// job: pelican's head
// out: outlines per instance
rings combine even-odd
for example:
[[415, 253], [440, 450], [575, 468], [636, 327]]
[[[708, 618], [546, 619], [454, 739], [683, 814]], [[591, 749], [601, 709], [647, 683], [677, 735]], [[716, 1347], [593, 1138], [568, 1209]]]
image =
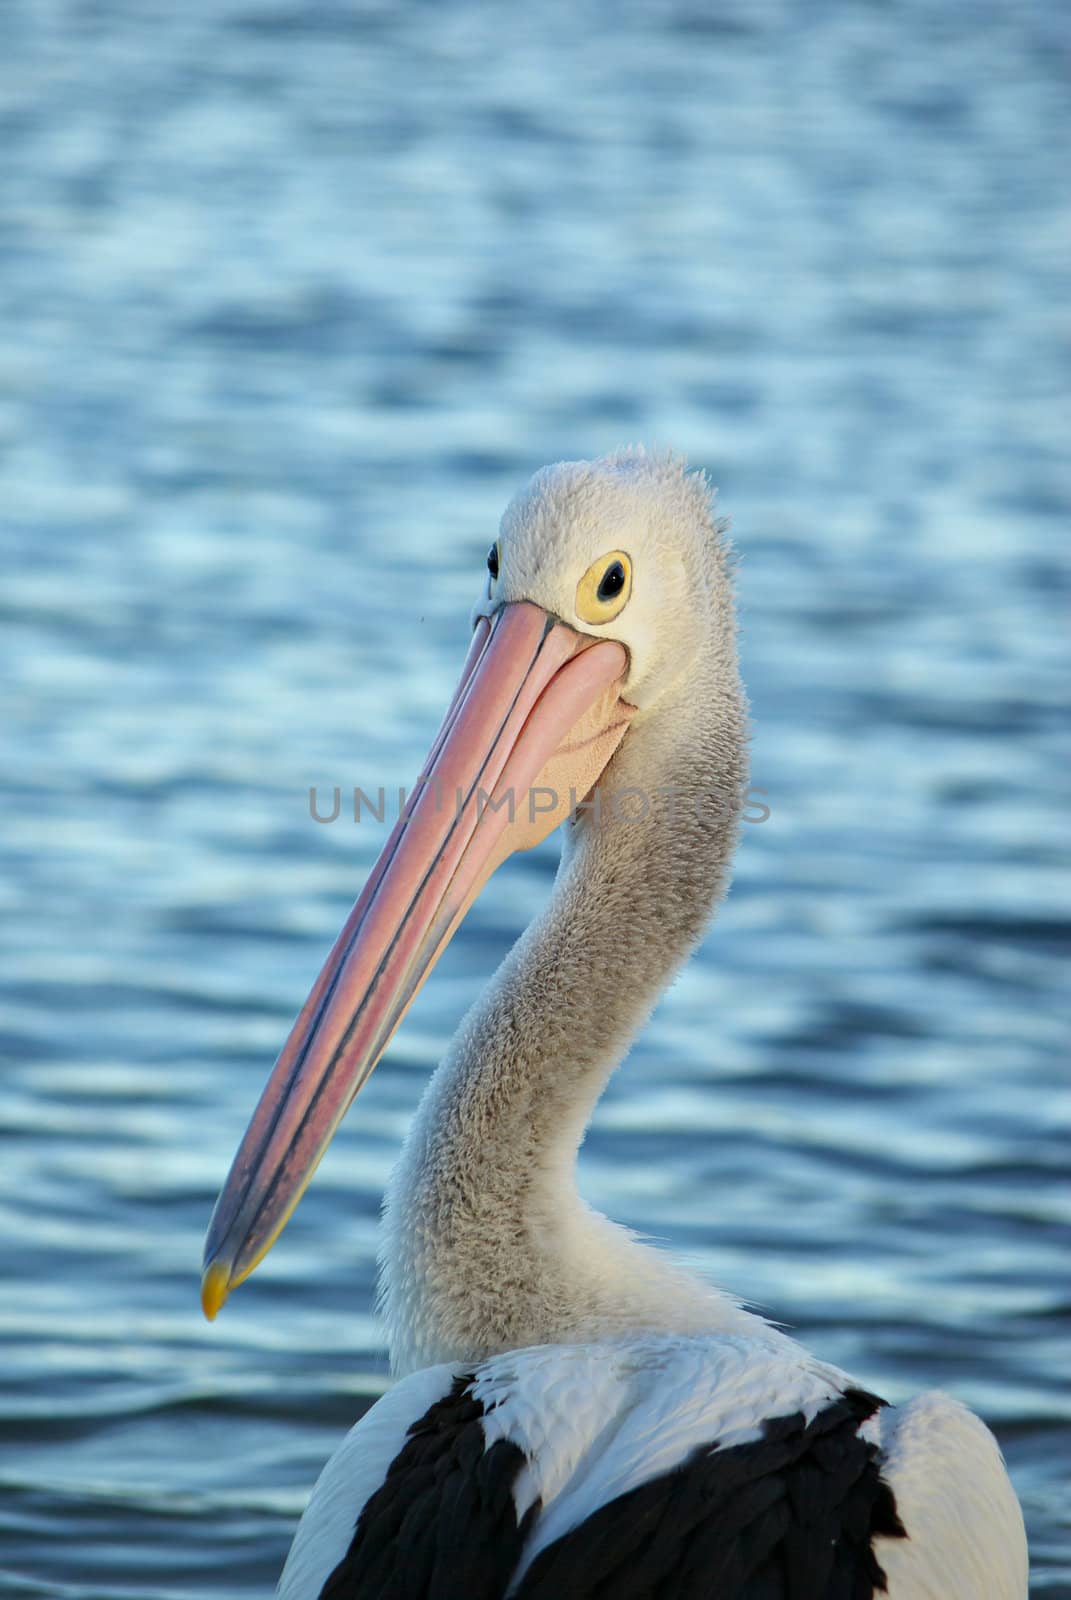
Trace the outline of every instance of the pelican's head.
[[718, 636], [715, 613], [727, 602], [723, 542], [712, 516], [711, 491], [702, 473], [689, 473], [680, 457], [631, 449], [601, 460], [563, 463], [540, 470], [508, 506], [488, 556], [488, 576], [473, 618], [489, 617], [507, 604], [528, 600], [586, 637], [620, 642], [629, 657], [623, 688], [629, 703], [645, 712]]
[[399, 821], [297, 1019], [264, 1091], [213, 1213], [206, 1246], [202, 1298], [209, 1318], [265, 1255], [285, 1225], [339, 1123], [483, 883], [506, 856], [543, 838], [599, 784], [633, 718], [651, 716], [668, 689], [685, 676], [704, 647], [718, 649], [717, 610], [727, 606], [723, 546], [712, 521], [708, 486], [675, 458], [630, 451], [601, 461], [564, 464], [541, 471], [508, 508], [490, 551], [462, 676], [419, 777], [415, 800]]

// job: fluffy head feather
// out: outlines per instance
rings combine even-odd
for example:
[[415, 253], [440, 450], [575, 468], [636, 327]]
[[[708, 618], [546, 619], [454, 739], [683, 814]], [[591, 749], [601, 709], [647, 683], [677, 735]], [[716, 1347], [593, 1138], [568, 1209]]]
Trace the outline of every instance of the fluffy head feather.
[[[487, 615], [503, 603], [530, 599], [583, 633], [621, 641], [631, 656], [625, 696], [642, 710], [649, 708], [689, 669], [702, 649], [709, 648], [712, 609], [728, 608], [727, 549], [723, 526], [713, 516], [713, 493], [703, 473], [689, 472], [683, 459], [671, 453], [650, 453], [634, 447], [595, 461], [566, 462], [541, 469], [507, 507], [500, 526], [498, 577], [487, 584], [473, 616]], [[627, 552], [633, 566], [631, 599], [615, 619], [592, 627], [576, 611], [577, 585], [591, 565], [615, 549]]]

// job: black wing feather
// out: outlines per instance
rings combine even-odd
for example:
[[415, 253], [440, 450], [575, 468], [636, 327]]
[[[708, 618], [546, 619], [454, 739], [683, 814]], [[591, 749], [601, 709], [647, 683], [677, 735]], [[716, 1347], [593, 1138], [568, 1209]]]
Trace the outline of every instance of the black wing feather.
[[[870, 1600], [886, 1591], [885, 1577], [872, 1548], [875, 1536], [904, 1536], [890, 1489], [879, 1476], [876, 1448], [859, 1437], [859, 1426], [883, 1403], [864, 1391], [849, 1388], [807, 1423], [801, 1412], [769, 1420], [755, 1443], [719, 1449], [716, 1442], [696, 1448], [678, 1467], [613, 1500], [538, 1554], [518, 1586], [515, 1600], [688, 1600]], [[482, 1422], [484, 1407], [471, 1393], [472, 1375], [467, 1375], [410, 1428], [405, 1444], [361, 1512], [349, 1549], [322, 1589], [320, 1600], [503, 1600], [541, 1506], [536, 1500], [518, 1525], [512, 1489], [527, 1459], [516, 1444], [503, 1438], [487, 1448]]]
[[856, 1600], [867, 1600], [886, 1591], [885, 1577], [871, 1547], [874, 1535], [904, 1536], [890, 1489], [880, 1478], [875, 1447], [859, 1437], [858, 1428], [882, 1403], [864, 1391], [849, 1389], [806, 1424], [801, 1413], [767, 1421], [761, 1441], [727, 1448], [699, 1447], [677, 1468], [610, 1502], [536, 1556], [517, 1591], [517, 1600], [555, 1600], [565, 1594], [584, 1600], [651, 1600], [663, 1594], [682, 1600]]
[[513, 1483], [526, 1460], [519, 1446], [502, 1439], [487, 1449], [481, 1423], [484, 1407], [471, 1393], [472, 1375], [457, 1377], [449, 1394], [433, 1405], [409, 1430], [406, 1443], [391, 1464], [381, 1487], [365, 1502], [348, 1550], [322, 1588], [320, 1600], [500, 1600], [518, 1563], [525, 1538], [540, 1506], [537, 1502], [518, 1526], [512, 1494]]

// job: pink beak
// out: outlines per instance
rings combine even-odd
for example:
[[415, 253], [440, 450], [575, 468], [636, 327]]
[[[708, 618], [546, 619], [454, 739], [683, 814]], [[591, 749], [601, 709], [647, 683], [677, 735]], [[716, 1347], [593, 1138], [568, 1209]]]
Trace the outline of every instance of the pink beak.
[[249, 1276], [283, 1230], [340, 1122], [484, 881], [507, 855], [542, 839], [594, 785], [626, 731], [633, 709], [619, 698], [628, 658], [622, 645], [581, 635], [528, 602], [520, 602], [479, 620], [461, 679], [425, 764], [418, 796], [396, 825], [288, 1037], [242, 1142], [215, 1208], [206, 1241], [202, 1301], [207, 1318], [214, 1318], [230, 1290]]

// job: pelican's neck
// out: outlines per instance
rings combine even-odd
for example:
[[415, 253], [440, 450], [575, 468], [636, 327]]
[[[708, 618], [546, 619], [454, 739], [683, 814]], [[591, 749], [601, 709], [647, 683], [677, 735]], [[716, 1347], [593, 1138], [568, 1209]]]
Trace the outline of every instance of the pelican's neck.
[[388, 1190], [380, 1292], [396, 1370], [403, 1372], [444, 1359], [473, 1360], [501, 1349], [656, 1327], [689, 1332], [756, 1322], [722, 1295], [698, 1283], [583, 1204], [572, 1177], [577, 1149], [603, 1086], [670, 977], [700, 937], [727, 882], [746, 771], [746, 722], [735, 669], [727, 689], [722, 661], [720, 678], [690, 683], [688, 697], [634, 723], [605, 777], [602, 817], [590, 814], [571, 826], [551, 900], [518, 942], [462, 1025], [425, 1094]]

